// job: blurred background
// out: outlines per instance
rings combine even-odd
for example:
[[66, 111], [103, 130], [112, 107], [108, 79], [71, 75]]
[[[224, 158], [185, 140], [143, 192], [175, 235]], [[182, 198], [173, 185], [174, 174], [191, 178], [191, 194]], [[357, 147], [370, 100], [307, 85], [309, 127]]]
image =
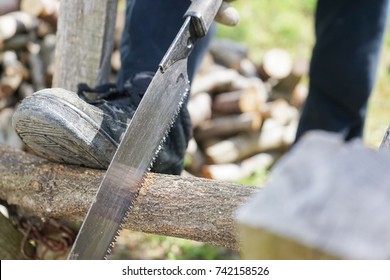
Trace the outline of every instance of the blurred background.
[[[243, 0], [232, 3], [240, 11], [241, 21], [237, 27], [218, 26], [217, 36], [193, 83], [189, 110], [194, 123], [194, 136], [187, 151], [185, 176], [196, 176], [260, 187], [264, 182], [272, 165], [285, 153], [293, 141], [300, 110], [307, 94], [308, 79], [307, 74], [311, 52], [314, 42], [313, 18], [316, 0]], [[18, 149], [29, 151], [14, 132], [10, 122], [15, 106], [25, 97], [42, 88], [51, 87], [55, 48], [55, 38], [60, 0], [1, 0], [0, 7], [0, 143], [12, 146]], [[187, 240], [125, 231], [121, 235], [111, 259], [239, 259], [238, 254], [227, 249]], [[390, 121], [390, 38], [386, 36], [379, 69], [377, 84], [370, 101], [364, 141], [369, 147], [378, 148]], [[115, 50], [112, 57], [111, 79], [115, 81], [115, 76], [120, 67], [120, 57], [117, 49], [123, 24], [124, 0], [119, 0]]]

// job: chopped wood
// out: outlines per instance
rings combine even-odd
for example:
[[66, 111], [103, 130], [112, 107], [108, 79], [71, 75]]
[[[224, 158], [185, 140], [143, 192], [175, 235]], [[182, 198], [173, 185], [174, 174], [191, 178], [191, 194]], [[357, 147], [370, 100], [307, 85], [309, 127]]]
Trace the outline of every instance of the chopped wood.
[[43, 81], [46, 86], [47, 87], [51, 87], [54, 73], [55, 61], [55, 56], [56, 36], [53, 34], [49, 34], [45, 36], [40, 45], [40, 48], [39, 55], [41, 58], [43, 65], [42, 64], [43, 69], [44, 81]]
[[232, 182], [236, 182], [250, 176], [257, 171], [262, 170], [267, 170], [275, 162], [277, 158], [276, 154], [266, 153], [261, 153], [254, 156], [248, 158], [239, 163], [232, 163], [209, 165], [204, 165], [202, 168], [202, 177], [222, 181]]
[[7, 51], [3, 53], [2, 63], [3, 67], [3, 71], [2, 75], [0, 79], [0, 98], [5, 98], [9, 97], [14, 94], [20, 85], [26, 72], [24, 67], [20, 61], [18, 60], [17, 55], [14, 51]]
[[192, 174], [196, 176], [200, 175], [202, 167], [206, 164], [206, 160], [205, 156], [203, 152], [198, 145], [195, 139], [193, 138], [189, 141], [188, 146], [186, 151], [185, 162], [185, 169]]
[[192, 127], [195, 128], [205, 121], [211, 118], [212, 114], [212, 101], [211, 97], [208, 93], [204, 92], [203, 93], [199, 93], [194, 96], [191, 96], [187, 106], [189, 112], [190, 118], [191, 116]]
[[286, 51], [282, 49], [275, 48], [268, 51], [264, 54], [263, 60], [258, 70], [260, 77], [265, 81], [271, 79], [279, 80], [285, 78], [291, 73], [292, 69], [292, 60], [290, 54]]
[[237, 70], [241, 74], [248, 77], [255, 76], [257, 75], [257, 71], [256, 67], [252, 61], [248, 59], [248, 48], [246, 45], [228, 40], [214, 40], [210, 47], [210, 52], [213, 57], [215, 62], [220, 64], [228, 68]]
[[301, 110], [307, 98], [308, 94], [308, 89], [306, 85], [304, 84], [298, 84], [292, 93], [291, 98], [291, 104], [297, 108], [299, 110]]
[[293, 122], [287, 126], [283, 126], [271, 119], [268, 119], [264, 121], [261, 131], [256, 133], [245, 133], [232, 137], [226, 139], [206, 147], [205, 150], [206, 157], [208, 161], [214, 164], [229, 163], [233, 163], [258, 153], [273, 150], [284, 150], [292, 144], [294, 140], [297, 123]]
[[37, 20], [28, 14], [20, 11], [15, 11], [2, 16], [0, 16], [0, 45], [2, 45], [4, 41], [11, 38], [17, 34], [24, 33], [32, 30], [37, 27]]
[[257, 111], [263, 101], [261, 96], [259, 92], [256, 87], [252, 87], [244, 89], [219, 94], [214, 98], [212, 108], [216, 113], [225, 114], [231, 114], [249, 112]]
[[30, 40], [30, 38], [28, 34], [18, 34], [14, 36], [4, 41], [3, 40], [2, 46], [0, 43], [0, 51], [1, 51], [14, 50], [12, 51], [18, 50], [25, 49], [27, 45]]
[[291, 121], [296, 120], [299, 118], [299, 111], [294, 107], [288, 103], [285, 99], [281, 98], [272, 101], [265, 104], [260, 108], [262, 115], [265, 119], [271, 118], [277, 121], [282, 125], [286, 125], [291, 122]]
[[31, 78], [35, 91], [37, 91], [46, 88], [45, 79], [45, 71], [43, 62], [39, 54], [40, 54], [41, 46], [37, 43], [32, 41], [28, 43], [29, 55], [29, 59], [28, 63], [31, 70]]
[[239, 75], [237, 71], [232, 69], [228, 69], [224, 67], [215, 67], [215, 70], [208, 73], [204, 75], [197, 75], [194, 79], [191, 89], [191, 95], [195, 95], [198, 93], [203, 92], [212, 93], [217, 92], [228, 89], [229, 87]]
[[21, 0], [21, 2], [20, 7], [21, 11], [28, 13], [34, 17], [43, 19], [56, 27], [58, 19], [60, 5], [60, 1], [58, 0]]
[[273, 93], [272, 95], [274, 98], [283, 97], [290, 101], [293, 92], [299, 83], [302, 79], [302, 77], [308, 74], [308, 70], [309, 66], [308, 62], [305, 60], [298, 60], [293, 63], [292, 71], [291, 69], [291, 71], [288, 76], [287, 76], [280, 80], [278, 82], [273, 88]]
[[262, 118], [260, 112], [248, 112], [236, 115], [231, 115], [221, 116], [205, 121], [198, 126], [194, 131], [194, 135], [196, 139], [201, 141], [207, 138], [224, 137], [230, 136], [237, 133], [242, 132], [248, 132], [259, 131], [262, 123]]
[[[235, 210], [257, 191], [257, 188], [193, 177], [184, 177], [149, 173], [137, 199], [123, 228], [144, 232], [190, 239], [228, 248], [239, 251], [239, 244], [236, 239], [236, 231], [234, 219]], [[16, 151], [6, 146], [0, 146], [0, 151], [2, 155], [0, 159], [0, 199], [6, 200], [9, 205], [17, 205], [23, 215], [51, 218], [74, 225], [76, 229], [84, 218], [104, 175], [104, 171], [84, 168], [77, 166], [56, 164], [26, 153]]]

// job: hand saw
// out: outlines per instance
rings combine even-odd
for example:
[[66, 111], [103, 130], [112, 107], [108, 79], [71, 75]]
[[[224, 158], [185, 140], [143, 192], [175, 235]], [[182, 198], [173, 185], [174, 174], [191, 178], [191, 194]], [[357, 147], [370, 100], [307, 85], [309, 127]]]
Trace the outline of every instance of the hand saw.
[[145, 177], [161, 147], [181, 107], [183, 100], [189, 91], [189, 84], [187, 72], [187, 59], [192, 50], [197, 39], [205, 36], [221, 5], [222, 0], [193, 0], [184, 17], [184, 23], [162, 60], [157, 71], [139, 105], [109, 166], [98, 189], [96, 196], [91, 205], [67, 259], [90, 259], [94, 260], [107, 258], [111, 251], [127, 215], [133, 205], [133, 201], [137, 197]]

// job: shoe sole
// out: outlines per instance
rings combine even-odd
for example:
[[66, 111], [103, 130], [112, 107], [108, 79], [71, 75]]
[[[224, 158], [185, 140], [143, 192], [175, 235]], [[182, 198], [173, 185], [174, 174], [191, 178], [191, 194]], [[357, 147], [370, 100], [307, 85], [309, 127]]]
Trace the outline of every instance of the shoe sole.
[[[81, 165], [86, 167], [103, 169], [107, 168], [119, 144], [113, 139], [102, 129], [100, 125], [85, 113], [69, 102], [48, 92], [38, 92], [31, 97], [24, 99], [15, 112], [13, 120], [14, 127], [23, 141], [35, 152], [40, 156], [56, 162]], [[92, 106], [86, 103], [84, 106]]]

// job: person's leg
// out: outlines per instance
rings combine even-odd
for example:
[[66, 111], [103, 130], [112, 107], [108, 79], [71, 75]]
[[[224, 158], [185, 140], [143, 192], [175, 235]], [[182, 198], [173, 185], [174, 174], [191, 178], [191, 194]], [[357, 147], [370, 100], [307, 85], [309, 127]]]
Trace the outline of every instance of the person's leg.
[[[158, 70], [158, 65], [184, 22], [184, 15], [191, 2], [187, 0], [127, 0], [126, 15], [126, 20], [122, 36], [121, 45], [121, 69], [118, 76], [117, 83], [117, 88], [122, 88], [126, 85], [126, 81], [131, 77], [138, 73], [148, 71], [154, 72]], [[182, 107], [180, 112], [168, 135], [158, 156], [153, 166], [153, 170], [162, 173], [166, 173], [179, 174], [183, 168], [185, 152], [192, 133], [191, 122], [185, 102]], [[215, 28], [213, 25], [212, 28], [205, 38], [202, 38], [197, 41], [194, 49], [190, 56], [188, 64], [188, 73], [189, 79], [191, 82], [204, 55], [207, 51], [215, 32]]]
[[[121, 42], [121, 55], [122, 67], [118, 76], [117, 84], [119, 88], [123, 87], [126, 80], [132, 75], [144, 71], [157, 71], [158, 65], [184, 22], [183, 16], [190, 5], [190, 0], [127, 0], [126, 16], [126, 20]], [[213, 37], [215, 28], [213, 25], [212, 29], [205, 38], [198, 40], [189, 60], [188, 70], [190, 82], [191, 81]]]
[[309, 76], [310, 78], [309, 95], [303, 110], [297, 133], [297, 141], [306, 131], [317, 129], [342, 133], [346, 140], [357, 137], [362, 137], [368, 99], [375, 82], [377, 66], [385, 30], [388, 10], [388, 0], [382, 0], [318, 0], [315, 25], [316, 37], [316, 43], [313, 51]]

